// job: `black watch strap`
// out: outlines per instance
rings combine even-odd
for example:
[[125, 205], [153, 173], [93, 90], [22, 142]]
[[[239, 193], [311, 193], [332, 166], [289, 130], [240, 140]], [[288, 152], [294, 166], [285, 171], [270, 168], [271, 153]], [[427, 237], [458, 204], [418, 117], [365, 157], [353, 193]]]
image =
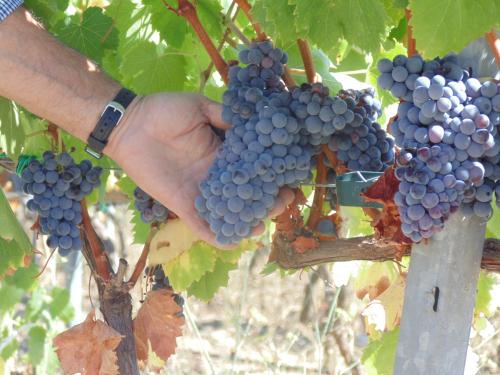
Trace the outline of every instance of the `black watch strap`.
[[136, 96], [132, 91], [122, 88], [111, 102], [108, 103], [102, 113], [94, 129], [88, 138], [85, 151], [94, 157], [98, 159], [102, 158], [102, 153], [108, 141], [110, 135], [114, 128], [118, 125], [124, 114], [125, 110]]

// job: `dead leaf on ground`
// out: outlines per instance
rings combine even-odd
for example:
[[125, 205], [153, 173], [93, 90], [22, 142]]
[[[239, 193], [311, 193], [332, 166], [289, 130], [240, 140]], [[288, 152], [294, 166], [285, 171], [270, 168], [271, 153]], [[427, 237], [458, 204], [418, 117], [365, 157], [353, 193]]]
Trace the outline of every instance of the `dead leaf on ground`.
[[169, 290], [162, 289], [148, 292], [146, 299], [139, 310], [133, 324], [134, 328], [137, 356], [140, 361], [148, 362], [148, 357], [149, 347], [160, 358], [165, 360], [175, 353], [176, 345], [176, 338], [182, 335], [181, 327], [184, 323], [184, 318], [176, 315], [182, 311], [182, 308], [174, 301], [173, 292]]
[[122, 338], [120, 334], [101, 320], [95, 320], [95, 311], [91, 311], [84, 322], [73, 327], [55, 337], [53, 341], [56, 348], [56, 352], [64, 372], [71, 374], [80, 373], [83, 375], [114, 375], [118, 374], [117, 356], [115, 350]]

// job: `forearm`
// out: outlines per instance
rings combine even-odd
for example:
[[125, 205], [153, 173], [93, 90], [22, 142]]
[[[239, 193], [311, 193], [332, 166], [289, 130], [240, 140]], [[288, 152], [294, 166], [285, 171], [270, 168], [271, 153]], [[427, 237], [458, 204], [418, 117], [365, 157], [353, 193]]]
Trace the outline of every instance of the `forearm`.
[[33, 113], [54, 123], [82, 140], [86, 140], [96, 123], [104, 107], [120, 89], [120, 85], [105, 74], [92, 62], [77, 52], [61, 44], [39, 25], [24, 8], [20, 8], [0, 24], [0, 95], [15, 101]]

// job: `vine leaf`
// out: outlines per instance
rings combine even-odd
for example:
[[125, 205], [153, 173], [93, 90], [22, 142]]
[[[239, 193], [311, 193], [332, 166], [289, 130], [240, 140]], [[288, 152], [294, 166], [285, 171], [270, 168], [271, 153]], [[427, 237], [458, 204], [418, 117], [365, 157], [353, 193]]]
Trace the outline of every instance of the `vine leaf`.
[[177, 315], [182, 312], [182, 308], [175, 302], [172, 291], [163, 289], [154, 291], [150, 291], [135, 318], [133, 324], [136, 346], [137, 356], [140, 361], [148, 362], [149, 347], [160, 358], [165, 360], [175, 353], [176, 345], [176, 338], [182, 335], [181, 327], [184, 323], [184, 318]]
[[207, 272], [213, 271], [215, 265], [216, 253], [215, 248], [206, 243], [198, 240], [188, 251], [185, 251], [169, 262], [164, 266], [165, 274], [168, 276], [172, 286], [177, 291], [181, 291], [186, 289], [194, 282], [200, 280], [203, 275]]
[[164, 91], [181, 91], [184, 85], [186, 74], [185, 67], [186, 61], [184, 57], [177, 52], [163, 46], [157, 45], [147, 41], [139, 41], [129, 48], [124, 52], [120, 71], [126, 79], [125, 84], [139, 94], [147, 94]]
[[410, 21], [416, 41], [417, 50], [429, 59], [438, 56], [442, 56], [452, 51], [458, 52], [470, 42], [499, 25], [499, 16], [500, 8], [495, 0], [478, 0], [474, 1], [464, 0], [445, 0], [441, 1], [427, 0], [410, 0], [410, 7], [413, 13]]
[[295, 6], [292, 1], [286, 0], [260, 0], [262, 1], [257, 1], [252, 9], [252, 13], [256, 21], [260, 23], [264, 30], [268, 35], [272, 35], [276, 42], [284, 47], [294, 42], [299, 36], [293, 24]]
[[102, 321], [95, 319], [95, 312], [91, 311], [84, 322], [69, 329], [55, 337], [53, 341], [62, 369], [67, 373], [80, 373], [83, 375], [113, 375], [118, 374], [117, 356], [115, 350], [121, 341], [122, 337], [119, 333]]
[[368, 333], [373, 334], [373, 330], [375, 329], [379, 331], [392, 330], [399, 325], [401, 317], [404, 298], [404, 292], [406, 284], [406, 273], [401, 273], [388, 288], [366, 306], [362, 313], [365, 318]]
[[11, 270], [23, 265], [25, 255], [29, 254], [33, 248], [31, 242], [21, 226], [13, 212], [5, 195], [4, 194], [2, 189], [0, 189], [0, 272], [0, 276], [3, 276], [6, 271], [10, 269]]
[[399, 337], [399, 328], [383, 333], [379, 339], [371, 341], [364, 351], [361, 360], [368, 375], [389, 375], [393, 374], [393, 368], [395, 360], [396, 348]]
[[335, 10], [336, 5], [331, 0], [320, 0], [312, 6], [309, 0], [296, 0], [296, 8], [294, 12], [294, 18], [296, 26], [303, 38], [308, 38], [314, 44], [328, 52], [338, 45], [338, 40], [342, 38], [342, 30], [339, 26], [339, 20], [337, 12]]
[[63, 42], [76, 49], [99, 63], [101, 62], [105, 49], [116, 49], [118, 45], [118, 35], [117, 31], [113, 25], [113, 20], [109, 17], [103, 14], [103, 10], [98, 7], [89, 7], [81, 15], [77, 14], [71, 17], [69, 22], [61, 21], [55, 26], [54, 31]]
[[[254, 249], [257, 244], [252, 240], [243, 240], [238, 247], [232, 250], [221, 250], [201, 240], [179, 219], [170, 219], [157, 233], [151, 241], [148, 261], [149, 265], [163, 264], [166, 273], [174, 289], [178, 291], [185, 290], [195, 283], [191, 290], [192, 294], [203, 299], [210, 299], [220, 286], [227, 286], [227, 273], [235, 267], [243, 251]], [[216, 264], [217, 260], [221, 262]]]
[[182, 253], [190, 249], [195, 242], [199, 241], [199, 238], [186, 226], [182, 220], [176, 219], [169, 219], [166, 224], [161, 227], [153, 238], [150, 245], [149, 262], [152, 265], [169, 263], [171, 261]]
[[229, 272], [237, 268], [237, 263], [226, 263], [217, 258], [213, 271], [205, 273], [200, 280], [193, 282], [187, 290], [188, 294], [205, 301], [209, 301], [221, 287], [227, 287], [229, 279]]
[[144, 243], [148, 236], [150, 230], [150, 226], [146, 224], [142, 221], [140, 217], [140, 213], [135, 209], [134, 204], [134, 199], [133, 192], [137, 185], [127, 176], [121, 178], [117, 185], [124, 194], [126, 194], [129, 199], [129, 210], [131, 211], [132, 215], [131, 223], [133, 227], [133, 233], [134, 243]]

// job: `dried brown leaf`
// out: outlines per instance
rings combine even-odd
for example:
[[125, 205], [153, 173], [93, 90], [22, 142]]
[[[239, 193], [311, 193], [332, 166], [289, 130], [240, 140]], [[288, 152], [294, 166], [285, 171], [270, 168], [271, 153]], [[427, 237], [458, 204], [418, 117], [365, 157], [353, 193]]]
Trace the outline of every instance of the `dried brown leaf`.
[[149, 292], [134, 321], [134, 332], [136, 344], [137, 357], [141, 361], [148, 362], [148, 354], [150, 345], [153, 352], [160, 358], [165, 360], [175, 353], [176, 345], [176, 338], [182, 335], [181, 327], [184, 323], [184, 318], [176, 315], [182, 312], [182, 308], [174, 302], [173, 291], [162, 289]]
[[91, 311], [84, 322], [69, 329], [55, 337], [53, 341], [56, 348], [56, 352], [64, 372], [72, 374], [77, 373], [84, 375], [113, 375], [118, 374], [117, 356], [115, 350], [122, 338], [120, 334], [101, 320], [96, 320], [94, 311]]

